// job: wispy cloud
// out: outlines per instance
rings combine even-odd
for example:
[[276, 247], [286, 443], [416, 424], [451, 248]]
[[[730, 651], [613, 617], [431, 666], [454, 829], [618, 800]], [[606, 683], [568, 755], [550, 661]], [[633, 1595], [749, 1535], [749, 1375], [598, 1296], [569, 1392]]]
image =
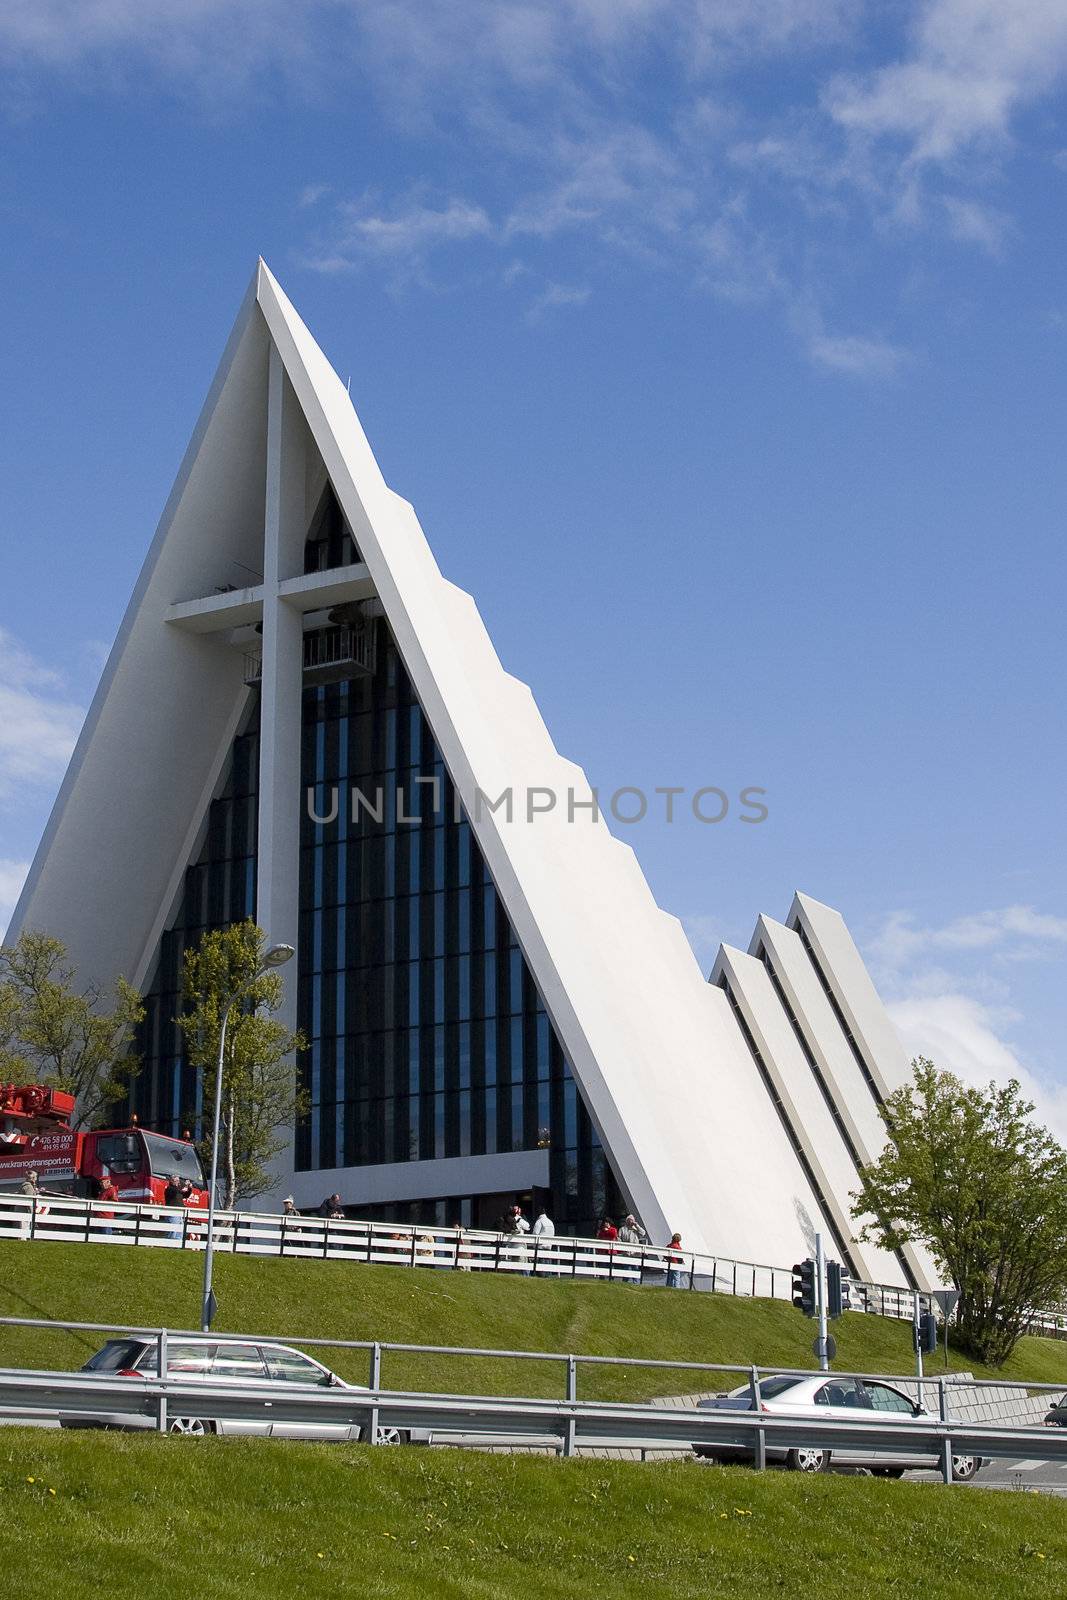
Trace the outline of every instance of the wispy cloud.
[[61, 775], [73, 749], [84, 715], [84, 708], [69, 698], [60, 677], [37, 661], [6, 631], [0, 628], [0, 802], [9, 801], [25, 787], [53, 784]]
[[1022, 1019], [1011, 1007], [988, 1004], [964, 993], [951, 991], [940, 994], [920, 995], [889, 1002], [887, 1009], [910, 1058], [923, 1054], [968, 1083], [982, 1087], [993, 1081], [1004, 1084], [1013, 1078], [1019, 1081], [1027, 1097], [1035, 1104], [1037, 1117], [1067, 1146], [1067, 1087], [1039, 1078], [1030, 1070], [1011, 1038], [1011, 1028]]
[[1041, 1119], [1067, 1144], [1067, 1087], [1049, 1081], [1032, 1069], [1013, 1036], [1024, 1019], [1010, 997], [1012, 969], [1018, 961], [1063, 960], [1067, 951], [1067, 917], [1020, 904], [963, 915], [941, 924], [921, 925], [912, 915], [897, 910], [889, 915], [864, 948], [874, 975], [909, 1056], [925, 1055], [973, 1085], [1017, 1078]]
[[328, 235], [306, 260], [317, 271], [328, 273], [348, 271], [372, 261], [387, 263], [407, 275], [423, 267], [431, 253], [442, 246], [479, 239], [492, 240], [500, 234], [483, 208], [455, 197], [437, 206], [406, 199], [390, 208], [379, 208], [371, 199], [341, 203], [336, 207]]
[[527, 310], [527, 320], [538, 321], [550, 310], [561, 308], [582, 306], [590, 299], [591, 290], [587, 287], [573, 286], [550, 281], [546, 286], [535, 298]]
[[833, 371], [859, 377], [883, 379], [893, 377], [907, 358], [907, 352], [886, 340], [857, 335], [832, 334], [819, 327], [808, 330], [807, 349], [814, 362]]
[[892, 974], [898, 974], [933, 953], [981, 951], [1012, 959], [1028, 953], [1047, 953], [1067, 944], [1067, 918], [1041, 912], [1028, 905], [1012, 905], [998, 910], [986, 910], [959, 917], [939, 926], [921, 926], [910, 913], [895, 911], [891, 913], [868, 946], [875, 959]]
[[970, 145], [1002, 140], [1009, 132], [1013, 113], [1047, 93], [1067, 69], [1067, 8], [1058, 0], [926, 0], [920, 8], [908, 57], [864, 75], [840, 76], [831, 84], [824, 99], [831, 116], [843, 127], [871, 136], [895, 137], [907, 144], [909, 159], [916, 162], [948, 161]]
[[[1067, 7], [1057, 0], [915, 0], [880, 17], [878, 34], [862, 26], [870, 11], [843, 0], [468, 0], [306, 0], [296, 8], [276, 0], [10, 0], [0, 11], [0, 80], [23, 85], [65, 70], [101, 93], [164, 74], [171, 85], [235, 102], [268, 78], [323, 103], [355, 84], [410, 146], [428, 134], [437, 151], [463, 152], [455, 180], [430, 193], [422, 175], [384, 196], [342, 194], [313, 173], [298, 200], [317, 236], [300, 254], [304, 264], [324, 274], [375, 269], [386, 282], [438, 287], [448, 274], [476, 278], [489, 269], [476, 253], [504, 249], [531, 273], [527, 316], [551, 304], [552, 285], [581, 283], [596, 292], [619, 270], [656, 269], [738, 305], [771, 304], [812, 363], [848, 378], [881, 381], [901, 370], [907, 358], [901, 342], [879, 330], [893, 321], [888, 308], [872, 303], [871, 327], [842, 315], [837, 295], [865, 251], [873, 262], [928, 235], [1001, 254], [1015, 225], [988, 193], [1017, 117], [1067, 75]], [[752, 76], [776, 56], [789, 64], [781, 97], [752, 93]], [[1031, 152], [1051, 170], [1063, 147], [1046, 133], [1050, 148]], [[909, 265], [893, 264], [902, 285]]]
[[1003, 212], [989, 205], [951, 195], [945, 197], [943, 203], [947, 214], [950, 234], [961, 242], [976, 244], [995, 257], [999, 256], [1012, 229], [1011, 219]]

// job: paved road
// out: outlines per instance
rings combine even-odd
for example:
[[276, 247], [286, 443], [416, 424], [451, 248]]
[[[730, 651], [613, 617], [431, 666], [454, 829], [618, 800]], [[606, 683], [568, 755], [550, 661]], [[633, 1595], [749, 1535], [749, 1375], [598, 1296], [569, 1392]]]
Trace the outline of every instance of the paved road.
[[1005, 1490], [1034, 1491], [1067, 1497], [1067, 1464], [1053, 1463], [1041, 1460], [1021, 1458], [1017, 1460], [999, 1460], [984, 1468], [974, 1481], [975, 1486]]

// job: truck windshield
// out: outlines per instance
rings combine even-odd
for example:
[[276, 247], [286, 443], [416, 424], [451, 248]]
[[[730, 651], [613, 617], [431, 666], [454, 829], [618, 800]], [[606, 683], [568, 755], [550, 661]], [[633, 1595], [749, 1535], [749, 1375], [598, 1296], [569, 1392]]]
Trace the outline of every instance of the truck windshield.
[[146, 1132], [143, 1136], [147, 1147], [151, 1171], [154, 1176], [168, 1178], [175, 1175], [189, 1180], [198, 1187], [203, 1187], [203, 1175], [201, 1165], [195, 1149], [187, 1143]]

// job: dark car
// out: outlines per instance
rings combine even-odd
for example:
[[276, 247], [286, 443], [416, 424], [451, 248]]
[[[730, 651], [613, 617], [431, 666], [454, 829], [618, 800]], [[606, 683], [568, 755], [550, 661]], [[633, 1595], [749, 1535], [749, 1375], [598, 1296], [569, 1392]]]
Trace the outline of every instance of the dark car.
[[1045, 1425], [1062, 1427], [1067, 1426], [1067, 1393], [1057, 1401], [1053, 1403], [1044, 1418]]

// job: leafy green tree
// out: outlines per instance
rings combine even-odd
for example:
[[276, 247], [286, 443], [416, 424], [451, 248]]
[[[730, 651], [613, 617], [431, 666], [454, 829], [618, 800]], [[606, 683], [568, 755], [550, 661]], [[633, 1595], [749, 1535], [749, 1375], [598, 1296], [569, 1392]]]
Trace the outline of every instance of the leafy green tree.
[[250, 920], [204, 934], [197, 947], [185, 951], [183, 973], [183, 1014], [176, 1019], [185, 1037], [187, 1060], [202, 1072], [205, 1133], [198, 1147], [207, 1170], [212, 1156], [211, 1130], [222, 1019], [229, 997], [238, 996], [229, 1012], [224, 1053], [219, 1159], [225, 1208], [271, 1188], [270, 1162], [288, 1143], [287, 1131], [306, 1106], [306, 1096], [298, 1089], [293, 1053], [305, 1046], [301, 1035], [291, 1031], [273, 1015], [283, 1003], [283, 981], [279, 972], [261, 970], [267, 936]]
[[13, 945], [0, 947], [0, 1074], [4, 1079], [45, 1084], [76, 1096], [74, 1126], [87, 1126], [99, 1121], [110, 1105], [124, 1096], [139, 1064], [128, 1048], [132, 1031], [144, 1013], [138, 993], [120, 976], [110, 997], [94, 984], [79, 987], [63, 943], [42, 932], [24, 931]]
[[867, 1218], [861, 1234], [894, 1251], [910, 1240], [925, 1244], [959, 1293], [956, 1341], [974, 1357], [992, 1366], [1003, 1365], [1026, 1327], [1031, 1311], [1060, 1305], [1067, 1290], [1067, 1152], [1032, 1119], [1033, 1105], [1024, 1099], [1018, 1081], [976, 1089], [921, 1056], [912, 1062], [913, 1079], [890, 1096], [882, 1110], [889, 1140], [880, 1160], [864, 1169], [852, 1214]]

